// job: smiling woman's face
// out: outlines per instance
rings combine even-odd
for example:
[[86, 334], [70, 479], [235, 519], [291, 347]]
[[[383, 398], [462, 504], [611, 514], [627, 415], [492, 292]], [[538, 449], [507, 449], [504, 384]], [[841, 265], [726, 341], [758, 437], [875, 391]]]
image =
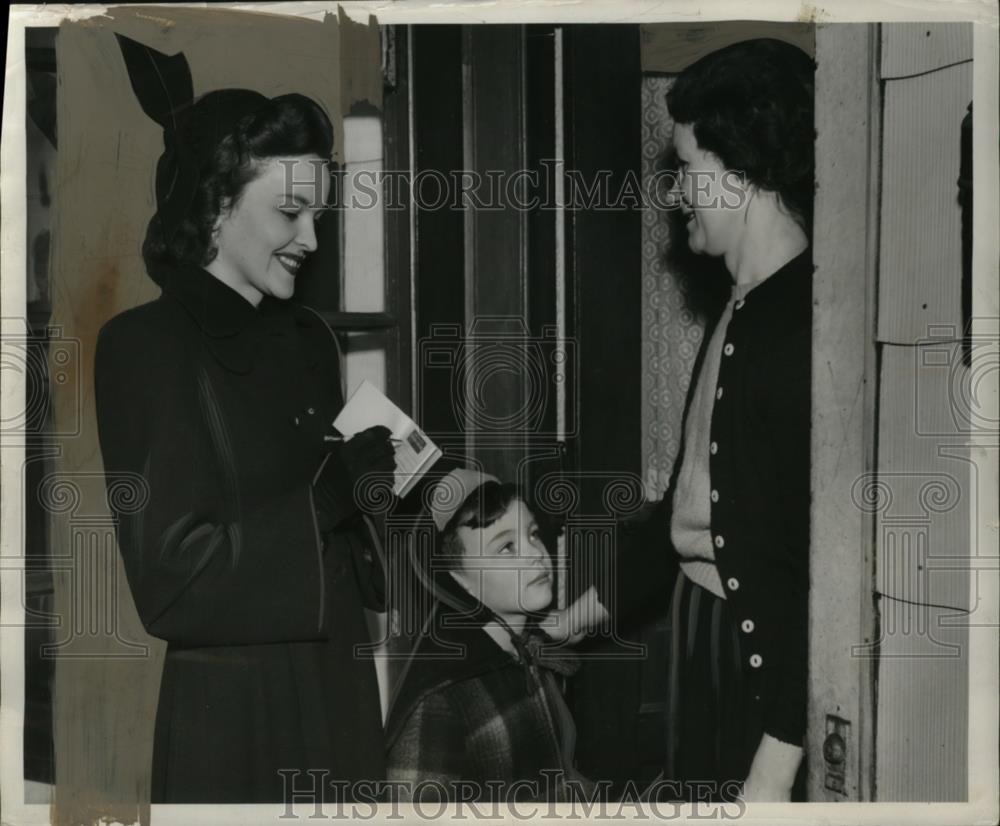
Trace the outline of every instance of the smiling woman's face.
[[315, 224], [329, 195], [330, 176], [325, 163], [317, 155], [285, 159], [271, 158], [260, 162], [257, 177], [248, 183], [236, 203], [223, 211], [216, 224], [215, 243], [218, 255], [206, 266], [207, 270], [256, 306], [265, 294], [281, 299], [290, 298], [294, 294], [295, 277], [305, 257], [317, 248]]
[[688, 235], [688, 243], [692, 252], [714, 256], [722, 256], [738, 247], [745, 229], [744, 217], [745, 201], [739, 185], [739, 171], [727, 170], [718, 157], [699, 146], [691, 124], [678, 123], [674, 125], [673, 140], [679, 164], [678, 188], [681, 197]]
[[450, 573], [471, 594], [501, 617], [508, 618], [546, 609], [552, 601], [552, 564], [548, 553], [541, 539], [538, 526], [533, 515], [523, 502], [515, 498], [502, 516], [485, 528], [460, 527], [456, 531], [465, 551], [459, 568]]

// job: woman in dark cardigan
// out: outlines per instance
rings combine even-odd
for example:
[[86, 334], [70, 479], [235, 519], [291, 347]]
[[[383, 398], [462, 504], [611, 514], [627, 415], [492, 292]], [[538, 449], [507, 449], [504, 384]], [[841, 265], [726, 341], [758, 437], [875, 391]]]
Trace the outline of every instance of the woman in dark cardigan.
[[244, 90], [218, 90], [193, 101], [183, 58], [156, 55], [170, 94], [152, 94], [148, 75], [140, 74], [144, 47], [122, 40], [134, 87], [146, 112], [164, 125], [165, 150], [156, 171], [157, 208], [142, 248], [149, 276], [163, 289], [158, 299], [115, 316], [100, 331], [95, 364], [96, 403], [101, 446], [109, 492], [131, 484], [136, 498], [109, 495], [116, 512], [119, 545], [136, 607], [147, 631], [168, 642], [156, 719], [152, 776], [152, 802], [240, 803], [282, 801], [293, 790], [324, 783], [384, 778], [379, 699], [373, 663], [354, 655], [355, 646], [368, 640], [363, 607], [379, 608], [383, 591], [374, 538], [354, 502], [352, 486], [367, 470], [387, 472], [394, 467], [387, 429], [374, 427], [346, 443], [328, 441], [332, 421], [342, 406], [338, 350], [330, 330], [315, 313], [290, 301], [300, 263], [317, 247], [314, 227], [328, 193], [332, 127], [319, 105], [297, 94], [272, 98]]
[[574, 724], [560, 693], [557, 674], [571, 674], [576, 665], [571, 656], [551, 651], [532, 616], [548, 607], [552, 600], [553, 566], [536, 520], [513, 485], [503, 485], [493, 476], [460, 468], [443, 477], [431, 496], [434, 537], [429, 558], [410, 553], [415, 568], [434, 607], [416, 645], [390, 710], [387, 726], [388, 776], [392, 793], [399, 799], [507, 802], [515, 800], [565, 800], [590, 791], [590, 784], [573, 769]]
[[666, 99], [675, 122], [673, 139], [679, 162], [678, 193], [691, 251], [722, 259], [734, 282], [728, 302], [708, 326], [689, 392], [681, 451], [667, 492], [646, 523], [636, 528], [619, 555], [617, 594], [600, 582], [561, 616], [563, 633], [571, 638], [606, 616], [649, 599], [670, 600], [674, 632], [671, 668], [671, 736], [665, 773], [669, 779], [689, 782], [692, 796], [705, 792], [693, 784], [712, 782], [716, 796], [725, 797], [742, 784], [746, 800], [789, 800], [799, 778], [806, 721], [807, 645], [809, 567], [812, 262], [810, 248], [813, 188], [813, 61], [799, 49], [773, 39], [742, 42], [706, 56], [680, 74]]

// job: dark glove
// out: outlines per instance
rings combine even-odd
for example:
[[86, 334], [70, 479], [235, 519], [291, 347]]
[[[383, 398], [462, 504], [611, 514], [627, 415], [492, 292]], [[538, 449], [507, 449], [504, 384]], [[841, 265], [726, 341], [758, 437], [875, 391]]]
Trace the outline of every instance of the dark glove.
[[[315, 505], [321, 532], [330, 530], [359, 513], [359, 504], [356, 489], [358, 482], [367, 474], [391, 475], [395, 468], [395, 449], [391, 441], [391, 433], [388, 428], [378, 425], [362, 431], [345, 441], [328, 441], [328, 453], [313, 484]], [[331, 437], [340, 438], [331, 429]]]

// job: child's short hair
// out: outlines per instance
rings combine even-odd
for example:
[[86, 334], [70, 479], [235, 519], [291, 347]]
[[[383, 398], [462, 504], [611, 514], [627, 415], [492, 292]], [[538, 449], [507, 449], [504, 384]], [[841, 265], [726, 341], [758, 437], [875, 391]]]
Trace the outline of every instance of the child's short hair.
[[441, 532], [437, 545], [440, 562], [445, 570], [456, 568], [465, 552], [464, 544], [458, 535], [458, 529], [464, 527], [475, 530], [488, 527], [504, 515], [515, 500], [522, 499], [518, 486], [512, 483], [501, 483], [493, 481], [487, 481], [469, 494]]

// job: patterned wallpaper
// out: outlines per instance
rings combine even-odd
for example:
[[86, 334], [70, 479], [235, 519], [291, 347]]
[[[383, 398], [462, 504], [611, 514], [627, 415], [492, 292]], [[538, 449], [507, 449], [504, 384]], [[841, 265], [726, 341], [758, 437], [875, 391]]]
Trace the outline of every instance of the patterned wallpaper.
[[[643, 216], [642, 245], [642, 278], [643, 372], [642, 389], [643, 465], [648, 498], [659, 499], [666, 488], [679, 445], [684, 403], [694, 360], [702, 339], [704, 321], [690, 307], [693, 292], [682, 277], [677, 264], [668, 259], [671, 230], [671, 214], [647, 202]], [[672, 123], [664, 99], [674, 78], [661, 76], [644, 76], [642, 83], [642, 171], [644, 187], [648, 184], [671, 147]]]

